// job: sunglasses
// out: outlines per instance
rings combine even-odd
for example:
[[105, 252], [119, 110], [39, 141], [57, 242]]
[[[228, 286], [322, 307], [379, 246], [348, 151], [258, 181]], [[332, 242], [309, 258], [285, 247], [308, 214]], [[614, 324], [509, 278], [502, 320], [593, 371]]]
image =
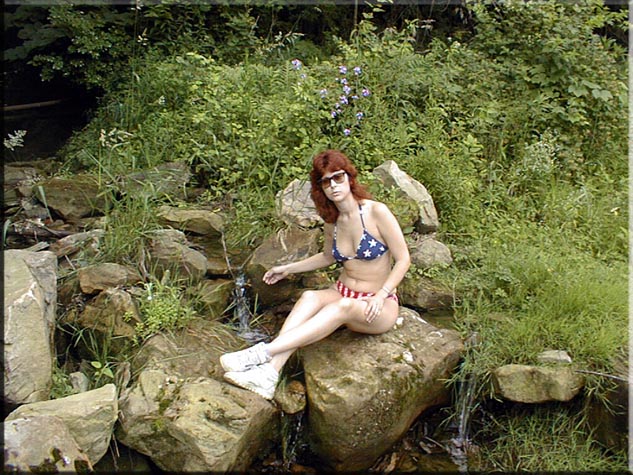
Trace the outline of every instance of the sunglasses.
[[318, 181], [321, 185], [324, 190], [332, 186], [332, 181], [337, 184], [341, 184], [345, 182], [347, 174], [345, 171], [340, 171], [335, 173], [328, 177], [323, 177]]

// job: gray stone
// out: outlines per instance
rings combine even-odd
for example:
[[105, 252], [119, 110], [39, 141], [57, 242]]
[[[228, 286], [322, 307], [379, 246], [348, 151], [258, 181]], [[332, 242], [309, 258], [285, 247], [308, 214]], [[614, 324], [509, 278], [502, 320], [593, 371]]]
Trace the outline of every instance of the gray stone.
[[135, 269], [115, 263], [102, 263], [80, 268], [78, 274], [80, 287], [82, 292], [88, 294], [92, 294], [107, 289], [127, 285], [132, 285], [141, 282], [141, 276]]
[[410, 251], [411, 263], [419, 268], [424, 269], [436, 266], [449, 266], [453, 261], [450, 250], [447, 246], [440, 242], [430, 235], [420, 235], [415, 233], [408, 236], [407, 243]]
[[427, 311], [446, 309], [452, 308], [455, 298], [454, 292], [447, 287], [426, 277], [411, 273], [408, 273], [398, 287], [398, 295], [400, 296], [402, 304]]
[[296, 227], [290, 227], [280, 231], [275, 235], [269, 237], [257, 248], [246, 266], [245, 271], [252, 289], [261, 304], [268, 306], [283, 303], [293, 299], [301, 291], [297, 285], [305, 275], [292, 274], [285, 279], [272, 286], [265, 284], [262, 280], [263, 274], [273, 266], [296, 261], [309, 257], [321, 251], [319, 240], [322, 233], [321, 229], [313, 229], [307, 230]]
[[50, 250], [55, 253], [57, 257], [69, 256], [81, 250], [86, 250], [93, 255], [98, 252], [100, 243], [105, 233], [104, 229], [95, 229], [90, 231], [77, 233], [63, 238], [50, 244]]
[[42, 182], [34, 187], [35, 194], [42, 204], [55, 211], [64, 219], [70, 221], [76, 221], [81, 218], [101, 213], [105, 208], [105, 199], [101, 192], [100, 186], [96, 177], [89, 175], [76, 175], [71, 178], [54, 177]]
[[5, 401], [11, 403], [29, 403], [48, 399], [48, 395], [52, 380], [53, 345], [56, 313], [56, 279], [57, 257], [49, 251], [35, 252], [16, 250], [6, 250], [4, 254], [4, 323], [3, 346], [4, 364], [3, 368], [4, 394]]
[[401, 307], [398, 323], [392, 331], [376, 336], [355, 333], [345, 329], [301, 350], [308, 396], [308, 422], [312, 449], [335, 471], [366, 470], [401, 438], [416, 418], [428, 408], [447, 402], [449, 394], [446, 382], [457, 364], [464, 347], [456, 331], [437, 328], [423, 321], [414, 311]]
[[224, 228], [224, 218], [218, 213], [210, 210], [172, 207], [164, 205], [159, 208], [157, 214], [160, 223], [182, 231], [186, 231], [202, 235], [220, 237]]
[[84, 373], [80, 372], [74, 372], [69, 374], [69, 378], [74, 391], [77, 393], [85, 392], [88, 391], [90, 381], [88, 377]]
[[169, 270], [175, 276], [190, 279], [194, 282], [201, 280], [205, 275], [207, 271], [207, 259], [203, 254], [189, 247], [185, 235], [181, 231], [173, 230], [159, 230], [153, 233], [149, 249], [152, 262], [156, 266], [155, 271], [159, 277]]
[[566, 351], [560, 350], [546, 350], [537, 356], [537, 361], [540, 363], [568, 364], [573, 363], [571, 358]]
[[295, 225], [308, 228], [323, 224], [323, 220], [318, 214], [310, 193], [311, 191], [311, 185], [310, 181], [295, 179], [282, 191], [277, 194], [277, 212], [283, 222], [290, 226]]
[[122, 289], [111, 288], [103, 291], [95, 298], [86, 304], [83, 310], [74, 319], [70, 313], [65, 321], [75, 323], [83, 328], [87, 328], [101, 333], [107, 338], [111, 339], [113, 344], [120, 338], [130, 339], [134, 338], [136, 325], [142, 322], [139, 310], [132, 296]]
[[22, 473], [33, 472], [37, 473], [52, 472], [65, 472], [84, 473], [92, 471], [92, 465], [86, 454], [81, 450], [64, 421], [51, 415], [37, 415], [35, 416], [8, 420], [3, 423], [4, 442], [4, 473]]
[[136, 384], [122, 396], [120, 423], [116, 438], [122, 443], [150, 457], [162, 469], [167, 471], [208, 473], [213, 472], [244, 471], [250, 466], [257, 455], [270, 447], [272, 441], [277, 435], [277, 410], [274, 405], [253, 393], [209, 378], [188, 379], [182, 380], [169, 376], [161, 370], [148, 369], [141, 373]]
[[80, 449], [86, 454], [93, 465], [105, 454], [108, 448], [118, 413], [117, 391], [114, 384], [108, 384], [100, 388], [63, 398], [33, 403], [20, 406], [6, 418], [5, 423], [13, 420], [45, 416], [53, 416], [62, 420]]
[[385, 186], [392, 187], [396, 187], [399, 191], [402, 197], [408, 199], [417, 205], [418, 209], [418, 218], [415, 224], [416, 230], [422, 233], [428, 233], [436, 231], [439, 225], [438, 215], [432, 198], [424, 186], [401, 170], [395, 161], [389, 160], [374, 169], [373, 173], [382, 181]]
[[549, 401], [568, 401], [577, 395], [584, 385], [584, 378], [573, 370], [570, 366], [545, 367], [513, 364], [508, 364], [496, 369], [492, 373], [492, 378], [496, 393], [501, 397], [508, 400], [524, 403], [541, 403]]

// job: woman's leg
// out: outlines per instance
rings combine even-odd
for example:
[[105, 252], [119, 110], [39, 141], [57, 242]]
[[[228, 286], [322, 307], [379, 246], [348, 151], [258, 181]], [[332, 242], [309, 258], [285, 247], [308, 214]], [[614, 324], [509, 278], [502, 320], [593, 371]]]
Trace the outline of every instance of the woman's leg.
[[[284, 322], [277, 338], [289, 331], [303, 324], [312, 318], [325, 306], [341, 298], [339, 292], [333, 289], [324, 289], [326, 290], [309, 291], [305, 291], [296, 303]], [[279, 372], [294, 351], [294, 349], [283, 352], [274, 354], [269, 352], [272, 356], [271, 363]]]
[[[266, 345], [266, 350], [272, 357], [272, 362], [280, 362], [281, 358], [277, 359], [280, 354], [287, 359], [297, 349], [318, 341], [328, 336], [341, 326], [345, 325], [352, 330], [364, 333], [374, 334], [383, 333], [392, 328], [398, 313], [398, 305], [394, 302], [386, 303], [382, 314], [372, 323], [366, 323], [364, 311], [366, 307], [366, 302], [349, 298], [341, 298], [325, 306], [312, 317], [293, 327], [288, 329]], [[282, 366], [273, 365], [279, 370]]]

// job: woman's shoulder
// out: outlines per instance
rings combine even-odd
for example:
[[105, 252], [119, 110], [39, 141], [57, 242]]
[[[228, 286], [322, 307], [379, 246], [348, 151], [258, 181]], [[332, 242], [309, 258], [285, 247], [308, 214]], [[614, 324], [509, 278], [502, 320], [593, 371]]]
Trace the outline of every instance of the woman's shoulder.
[[387, 205], [381, 202], [369, 199], [365, 199], [361, 204], [364, 210], [366, 210], [369, 214], [378, 216], [383, 215], [386, 213], [391, 213]]

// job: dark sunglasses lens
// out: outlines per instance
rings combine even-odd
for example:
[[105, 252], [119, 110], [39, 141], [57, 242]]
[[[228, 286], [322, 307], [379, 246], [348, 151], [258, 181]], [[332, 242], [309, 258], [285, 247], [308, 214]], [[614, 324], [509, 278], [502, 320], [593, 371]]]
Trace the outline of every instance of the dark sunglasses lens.
[[345, 173], [341, 173], [341, 174], [333, 176], [332, 178], [334, 179], [335, 183], [340, 184], [344, 182], [345, 178]]

